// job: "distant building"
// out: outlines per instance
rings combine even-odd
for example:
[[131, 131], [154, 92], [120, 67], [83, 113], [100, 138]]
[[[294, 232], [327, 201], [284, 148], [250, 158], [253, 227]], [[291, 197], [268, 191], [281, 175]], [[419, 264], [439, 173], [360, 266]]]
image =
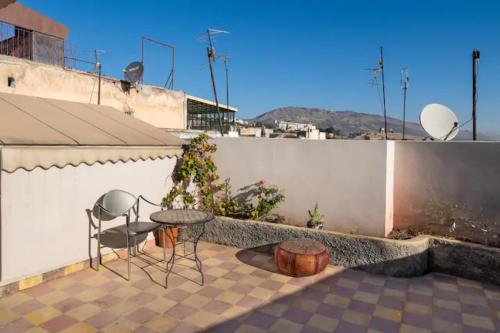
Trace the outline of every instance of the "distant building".
[[262, 128], [260, 127], [240, 127], [239, 130], [239, 135], [245, 137], [261, 137], [262, 135]]
[[305, 123], [301, 123], [285, 121], [278, 121], [276, 125], [278, 125], [276, 127], [281, 130], [286, 132], [291, 131], [300, 131], [315, 130], [316, 126], [311, 124]]

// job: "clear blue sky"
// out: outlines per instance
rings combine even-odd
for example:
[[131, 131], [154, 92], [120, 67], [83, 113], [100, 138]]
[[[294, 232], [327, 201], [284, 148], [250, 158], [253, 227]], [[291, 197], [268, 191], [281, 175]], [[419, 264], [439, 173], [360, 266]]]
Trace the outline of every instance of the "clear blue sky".
[[[376, 66], [380, 44], [384, 46], [389, 116], [402, 117], [402, 95], [400, 87], [400, 68], [409, 67], [411, 79], [408, 118], [417, 122], [420, 109], [430, 102], [443, 103], [455, 110], [461, 121], [469, 120], [471, 105], [471, 50], [476, 47], [481, 51], [479, 82], [479, 131], [500, 133], [500, 4], [494, 1], [207, 1], [138, 1], [56, 0], [46, 1], [24, 0], [24, 4], [65, 24], [70, 28], [69, 43], [75, 44], [80, 57], [92, 58], [88, 51], [96, 48], [106, 50], [101, 63], [106, 74], [120, 76], [127, 63], [140, 58], [140, 36], [145, 35], [176, 45], [176, 88], [201, 97], [212, 98], [204, 45], [195, 39], [208, 27], [229, 30], [231, 34], [218, 40], [216, 46], [219, 53], [230, 54], [231, 103], [240, 109], [240, 118], [251, 117], [280, 106], [302, 106], [381, 114], [376, 88], [369, 84], [370, 73], [363, 69]], [[150, 46], [146, 51], [146, 81], [162, 85], [167, 69], [165, 63], [161, 61], [159, 49]], [[217, 65], [218, 88], [224, 93], [223, 65], [221, 60]]]

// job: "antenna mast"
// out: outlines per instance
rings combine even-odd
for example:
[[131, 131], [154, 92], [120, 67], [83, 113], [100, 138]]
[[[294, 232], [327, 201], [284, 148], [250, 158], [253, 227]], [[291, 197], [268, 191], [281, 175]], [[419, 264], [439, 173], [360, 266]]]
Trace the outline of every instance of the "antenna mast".
[[217, 116], [219, 125], [219, 129], [222, 136], [224, 135], [222, 123], [222, 119], [220, 113], [220, 109], [218, 97], [217, 92], [215, 79], [213, 67], [213, 63], [216, 59], [216, 55], [215, 50], [213, 46], [213, 42], [212, 38], [214, 37], [213, 34], [228, 33], [227, 31], [217, 30], [211, 29], [207, 29], [207, 37], [209, 46], [207, 48], [207, 54], [209, 67], [210, 71], [211, 83], [217, 112]]
[[228, 109], [229, 107], [229, 87], [228, 70], [229, 70], [228, 66], [229, 60], [229, 56], [226, 54], [224, 57], [225, 76], [226, 80], [226, 105]]
[[402, 140], [405, 140], [405, 126], [406, 110], [406, 106], [407, 90], [409, 86], [409, 76], [408, 69], [404, 67], [401, 71], [401, 84], [403, 91], [403, 121], [402, 136]]
[[473, 64], [472, 69], [473, 84], [472, 91], [472, 109], [473, 131], [473, 141], [477, 141], [477, 126], [476, 122], [477, 118], [476, 113], [477, 100], [478, 98], [477, 87], [478, 65], [480, 57], [480, 53], [478, 49], [474, 49], [472, 53], [472, 60]]
[[98, 71], [98, 87], [97, 104], [100, 105], [101, 89], [101, 82], [102, 70], [102, 66], [99, 60], [100, 55], [105, 53], [105, 51], [96, 49], [94, 49], [95, 63], [96, 70]]
[[385, 140], [389, 139], [388, 138], [387, 133], [387, 118], [386, 105], [385, 86], [384, 66], [383, 49], [382, 45], [380, 48], [380, 59], [379, 63], [381, 72], [382, 80], [382, 86], [383, 102], [384, 122]]

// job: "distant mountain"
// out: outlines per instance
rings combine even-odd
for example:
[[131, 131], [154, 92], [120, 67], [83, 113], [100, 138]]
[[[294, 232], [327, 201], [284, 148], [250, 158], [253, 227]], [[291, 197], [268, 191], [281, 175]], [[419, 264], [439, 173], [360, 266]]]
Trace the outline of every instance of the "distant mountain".
[[[287, 121], [313, 124], [322, 130], [332, 127], [345, 135], [356, 133], [375, 132], [384, 127], [384, 120], [383, 116], [349, 111], [332, 111], [324, 109], [299, 107], [284, 107], [272, 110], [249, 120], [249, 121], [261, 123], [266, 126], [273, 127], [276, 121]], [[405, 133], [411, 136], [424, 137], [427, 135], [419, 124], [407, 121]], [[397, 133], [402, 133], [402, 120], [390, 117], [387, 117], [387, 127]], [[471, 132], [467, 131], [461, 131], [456, 139], [467, 140], [471, 138]], [[489, 138], [485, 136], [479, 136], [483, 140], [488, 140]]]

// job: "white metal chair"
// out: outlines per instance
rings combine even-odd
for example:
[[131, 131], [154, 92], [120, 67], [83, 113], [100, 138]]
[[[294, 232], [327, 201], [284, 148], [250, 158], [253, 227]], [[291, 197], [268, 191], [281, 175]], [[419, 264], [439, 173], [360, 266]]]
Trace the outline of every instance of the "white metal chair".
[[[97, 271], [102, 261], [101, 252], [101, 229], [102, 221], [108, 221], [113, 220], [119, 217], [125, 217], [126, 223], [117, 227], [111, 228], [115, 231], [121, 232], [126, 236], [126, 240], [128, 255], [128, 271], [127, 280], [130, 280], [131, 268], [131, 250], [133, 246], [135, 252], [137, 249], [137, 236], [151, 232], [161, 228], [160, 224], [153, 222], [143, 222], [139, 221], [139, 203], [141, 199], [147, 203], [159, 207], [163, 210], [162, 206], [154, 203], [146, 199], [141, 195], [137, 197], [130, 193], [122, 190], [111, 190], [102, 197], [102, 202], [96, 202], [98, 219], [98, 231], [96, 236], [97, 240]], [[135, 221], [131, 223], [131, 212], [135, 213]], [[165, 257], [165, 247], [163, 250]], [[133, 237], [133, 243], [130, 241]]]

